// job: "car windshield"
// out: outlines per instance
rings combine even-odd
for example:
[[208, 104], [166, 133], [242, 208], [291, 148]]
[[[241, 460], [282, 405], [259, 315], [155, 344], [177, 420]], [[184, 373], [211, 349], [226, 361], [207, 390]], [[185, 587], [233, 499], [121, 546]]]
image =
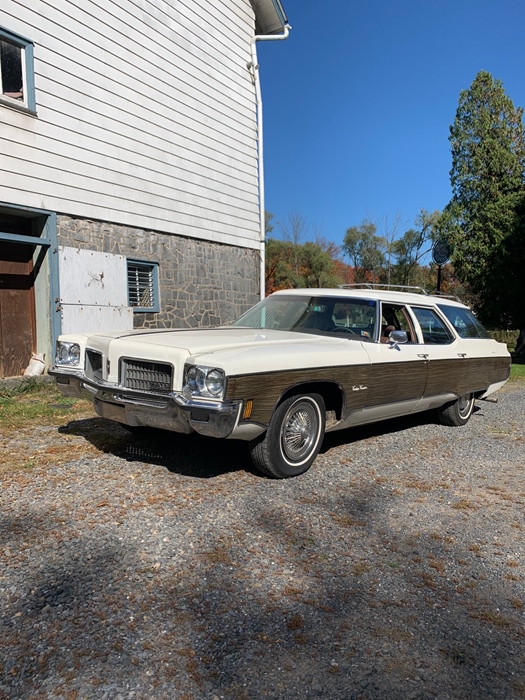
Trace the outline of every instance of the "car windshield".
[[298, 332], [344, 337], [368, 341], [373, 340], [375, 336], [376, 320], [376, 304], [375, 300], [328, 297], [313, 297], [289, 294], [271, 296], [262, 301], [231, 324], [235, 326]]

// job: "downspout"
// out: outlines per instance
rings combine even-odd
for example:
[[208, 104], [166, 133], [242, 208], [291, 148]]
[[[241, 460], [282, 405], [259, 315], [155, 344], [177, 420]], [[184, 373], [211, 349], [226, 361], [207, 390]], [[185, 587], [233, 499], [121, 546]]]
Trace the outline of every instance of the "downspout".
[[251, 73], [255, 88], [256, 104], [256, 118], [257, 140], [258, 164], [260, 223], [260, 297], [262, 300], [265, 296], [265, 201], [264, 178], [263, 130], [263, 119], [262, 96], [259, 75], [259, 68], [257, 56], [256, 45], [256, 41], [267, 41], [284, 40], [288, 37], [291, 27], [285, 24], [283, 33], [276, 35], [256, 35], [251, 44], [251, 55], [252, 59], [248, 66]]

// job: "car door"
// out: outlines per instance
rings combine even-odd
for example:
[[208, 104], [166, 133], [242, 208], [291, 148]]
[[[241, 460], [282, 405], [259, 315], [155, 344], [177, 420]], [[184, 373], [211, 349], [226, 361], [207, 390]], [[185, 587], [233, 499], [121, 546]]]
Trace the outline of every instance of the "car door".
[[[408, 414], [418, 405], [423, 396], [427, 381], [428, 365], [428, 354], [417, 333], [415, 325], [405, 305], [387, 302], [382, 302], [380, 311], [381, 329], [377, 342], [362, 344], [369, 356], [371, 364], [369, 378], [364, 407], [358, 416], [354, 416], [354, 424], [374, 421]], [[389, 342], [388, 335], [392, 329], [406, 331], [407, 343]]]
[[434, 308], [411, 305], [411, 310], [415, 317], [419, 333], [423, 341], [422, 352], [426, 354], [428, 363], [428, 371], [427, 380], [422, 399], [416, 410], [424, 410], [442, 405], [445, 400], [451, 400], [464, 394], [468, 389], [470, 382], [469, 374], [468, 349], [460, 338], [454, 334], [442, 316]]

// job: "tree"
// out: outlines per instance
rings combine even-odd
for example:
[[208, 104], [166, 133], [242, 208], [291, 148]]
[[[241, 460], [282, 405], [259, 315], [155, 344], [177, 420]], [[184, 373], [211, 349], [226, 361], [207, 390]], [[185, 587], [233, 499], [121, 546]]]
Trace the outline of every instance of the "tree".
[[297, 284], [294, 284], [291, 262], [293, 258], [292, 251], [292, 245], [288, 242], [272, 238], [266, 238], [265, 263], [265, 285], [266, 295], [282, 289], [293, 288]]
[[289, 215], [285, 221], [281, 225], [281, 231], [283, 240], [286, 241], [292, 245], [294, 272], [297, 278], [299, 275], [299, 251], [301, 243], [307, 232], [307, 225], [306, 220], [300, 213], [295, 213]]
[[470, 88], [461, 92], [454, 123], [450, 128], [450, 141], [452, 153], [452, 166], [451, 173], [452, 197], [439, 224], [454, 248], [453, 261], [456, 273], [474, 296], [475, 304], [480, 316], [488, 325], [519, 328], [525, 339], [525, 276], [522, 271], [525, 260], [525, 228], [524, 224], [525, 196], [525, 143], [522, 108], [517, 108], [506, 94], [501, 81], [493, 79], [489, 73], [481, 70], [475, 78]]
[[441, 213], [437, 211], [431, 213], [422, 209], [415, 222], [415, 228], [408, 229], [401, 237], [391, 243], [392, 254], [396, 262], [393, 276], [396, 283], [403, 285], [421, 284], [422, 277], [420, 267], [420, 260], [429, 253], [431, 243], [435, 236], [436, 229]]
[[272, 233], [274, 229], [273, 220], [274, 216], [272, 212], [265, 211], [265, 237], [268, 238], [268, 234]]
[[385, 241], [386, 284], [396, 283], [392, 278], [392, 258], [394, 257], [396, 241], [400, 238], [401, 231], [405, 226], [405, 222], [400, 212], [396, 212], [392, 218], [387, 213], [379, 219], [379, 229], [381, 238]]
[[336, 262], [327, 251], [323, 250], [318, 244], [310, 242], [303, 244], [295, 244], [285, 241], [269, 238], [266, 242], [266, 295], [281, 289], [287, 289], [301, 287], [335, 287], [343, 281], [336, 271]]
[[341, 283], [341, 278], [336, 274], [335, 267], [335, 261], [331, 255], [316, 243], [308, 242], [301, 247], [301, 266], [302, 286], [307, 287], [335, 287]]
[[342, 246], [345, 253], [349, 258], [354, 269], [354, 278], [356, 282], [375, 282], [384, 269], [386, 243], [385, 239], [377, 235], [377, 226], [369, 220], [364, 220], [361, 225], [348, 228], [345, 235]]

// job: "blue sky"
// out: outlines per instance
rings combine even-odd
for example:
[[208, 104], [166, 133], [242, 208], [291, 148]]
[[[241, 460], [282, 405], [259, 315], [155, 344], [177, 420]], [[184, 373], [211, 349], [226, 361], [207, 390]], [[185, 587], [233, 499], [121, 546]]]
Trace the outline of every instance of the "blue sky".
[[397, 0], [282, 0], [292, 28], [288, 40], [258, 43], [264, 114], [265, 209], [274, 214], [274, 222], [282, 222], [297, 214], [305, 218], [310, 232], [304, 239], [314, 240], [316, 231], [329, 240], [340, 244], [348, 227], [360, 224], [365, 217], [374, 221], [401, 219], [409, 229], [421, 209], [432, 211], [443, 208], [451, 197], [449, 174], [451, 159], [448, 136], [457, 108], [460, 91], [468, 88], [479, 70], [485, 70], [502, 80], [506, 91], [516, 106], [525, 106], [525, 0]]

